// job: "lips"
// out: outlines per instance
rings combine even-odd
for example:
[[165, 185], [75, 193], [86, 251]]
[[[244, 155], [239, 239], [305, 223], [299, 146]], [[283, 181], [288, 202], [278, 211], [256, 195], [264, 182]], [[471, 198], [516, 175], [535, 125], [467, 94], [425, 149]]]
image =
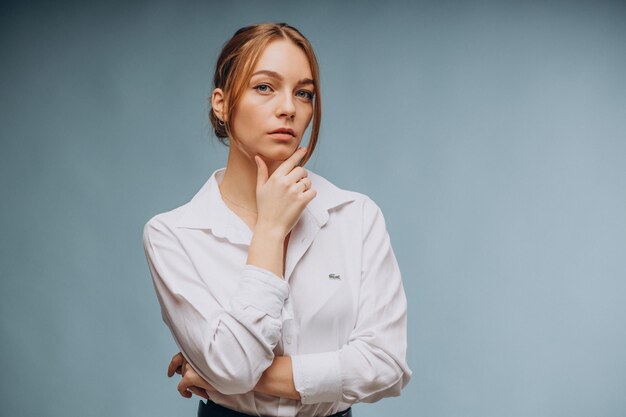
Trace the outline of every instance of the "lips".
[[270, 134], [279, 133], [288, 134], [295, 137], [295, 133], [292, 129], [288, 128], [280, 128], [273, 131], [269, 132]]

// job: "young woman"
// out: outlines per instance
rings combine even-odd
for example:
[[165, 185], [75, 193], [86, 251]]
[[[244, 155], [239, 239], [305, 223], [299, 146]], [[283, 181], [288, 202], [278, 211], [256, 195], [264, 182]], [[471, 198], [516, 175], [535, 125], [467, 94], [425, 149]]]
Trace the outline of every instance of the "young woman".
[[[230, 148], [226, 167], [216, 170], [189, 203], [151, 218], [144, 227], [144, 247], [163, 318], [181, 351], [171, 361], [167, 375], [182, 374], [179, 392], [188, 399], [194, 393], [208, 400], [200, 401], [199, 416], [351, 416], [351, 404], [399, 395], [412, 376], [406, 361], [406, 301], [400, 273], [380, 208], [364, 194], [340, 189], [321, 176], [303, 168], [316, 147], [321, 119], [321, 106], [318, 64], [309, 41], [296, 29], [284, 23], [252, 25], [238, 30], [223, 48], [216, 66], [209, 116], [218, 138]], [[312, 120], [312, 128], [307, 148], [300, 148], [304, 133]]]

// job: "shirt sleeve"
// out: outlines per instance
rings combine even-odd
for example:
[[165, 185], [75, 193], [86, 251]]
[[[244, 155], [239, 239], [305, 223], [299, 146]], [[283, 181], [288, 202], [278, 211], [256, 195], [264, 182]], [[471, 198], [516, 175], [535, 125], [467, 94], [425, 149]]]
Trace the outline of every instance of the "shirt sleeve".
[[406, 362], [407, 340], [407, 304], [398, 264], [394, 254], [381, 209], [368, 197], [364, 202], [363, 225], [361, 286], [359, 300], [357, 322], [347, 343], [337, 351], [296, 355], [292, 356], [292, 362], [294, 383], [303, 404], [341, 401], [345, 403], [374, 402], [385, 397], [398, 396], [409, 381], [412, 373]]
[[246, 265], [242, 270], [237, 290], [231, 300], [218, 300], [201, 278], [194, 264], [177, 238], [168, 227], [152, 218], [144, 227], [143, 242], [145, 253], [161, 309], [162, 317], [182, 353], [198, 374], [223, 394], [239, 394], [251, 391], [257, 383], [265, 369], [270, 366], [274, 358], [273, 351], [281, 335], [282, 322], [281, 312], [289, 291], [288, 283], [268, 270], [252, 265]]

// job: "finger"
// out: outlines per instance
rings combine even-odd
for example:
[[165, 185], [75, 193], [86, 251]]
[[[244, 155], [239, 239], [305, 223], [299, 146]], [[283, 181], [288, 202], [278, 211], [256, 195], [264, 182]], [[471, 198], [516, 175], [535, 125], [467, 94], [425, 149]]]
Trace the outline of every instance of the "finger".
[[302, 193], [301, 195], [303, 199], [306, 203], [307, 204], [317, 195], [317, 191], [313, 188], [310, 188]]
[[177, 387], [178, 392], [179, 390], [180, 395], [184, 397], [185, 398], [191, 398], [192, 394], [191, 392], [187, 390], [188, 386], [188, 381], [186, 381], [183, 377], [179, 383]]
[[208, 399], [209, 399], [207, 392], [203, 389], [199, 387], [193, 386], [192, 385], [189, 389], [192, 393], [197, 395], [203, 398]]
[[296, 186], [298, 191], [301, 193], [305, 192], [307, 190], [307, 186], [305, 182], [303, 181], [299, 181], [294, 185]]
[[297, 164], [306, 154], [307, 147], [302, 147], [304, 148], [300, 148], [280, 165], [274, 172], [272, 175], [276, 174], [281, 175], [287, 175]]
[[204, 385], [208, 385], [208, 382], [198, 375], [196, 371], [190, 366], [188, 365], [184, 371], [184, 377], [188, 382], [188, 386], [204, 387]]
[[299, 166], [295, 166], [286, 176], [289, 182], [296, 182], [304, 178], [307, 178], [308, 174], [308, 171], [304, 168]]
[[203, 378], [187, 363], [184, 367], [184, 373], [183, 377], [186, 381], [187, 386], [194, 386], [200, 389], [204, 389], [208, 392], [217, 391], [212, 385]]
[[260, 156], [255, 155], [254, 158], [257, 165], [257, 188], [258, 188], [266, 183], [268, 179], [268, 170], [267, 166], [263, 160]]
[[181, 374], [181, 368], [183, 363], [184, 365], [185, 360], [181, 353], [179, 353], [173, 357], [168, 368], [168, 377], [170, 377], [176, 373]]
[[298, 181], [299, 184], [304, 184], [303, 192], [307, 190], [311, 187], [312, 184], [309, 178], [303, 178]]
[[173, 357], [168, 367], [167, 375], [170, 377], [174, 375], [174, 374], [177, 370], [182, 364], [184, 360], [184, 358], [180, 352]]

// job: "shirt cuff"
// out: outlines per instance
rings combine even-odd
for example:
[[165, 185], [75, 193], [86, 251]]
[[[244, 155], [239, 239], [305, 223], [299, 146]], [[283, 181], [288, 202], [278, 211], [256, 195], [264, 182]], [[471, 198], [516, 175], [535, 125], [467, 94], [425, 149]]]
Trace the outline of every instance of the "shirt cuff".
[[302, 404], [311, 404], [323, 402], [336, 402], [341, 400], [342, 396], [342, 390], [341, 367], [339, 357], [339, 351], [330, 352], [295, 355], [291, 357], [295, 389], [299, 392]]
[[241, 275], [236, 298], [245, 305], [250, 305], [264, 312], [272, 317], [276, 318], [280, 317], [284, 303], [289, 293], [289, 286], [287, 282], [273, 273], [265, 269], [252, 265], [246, 264]]

